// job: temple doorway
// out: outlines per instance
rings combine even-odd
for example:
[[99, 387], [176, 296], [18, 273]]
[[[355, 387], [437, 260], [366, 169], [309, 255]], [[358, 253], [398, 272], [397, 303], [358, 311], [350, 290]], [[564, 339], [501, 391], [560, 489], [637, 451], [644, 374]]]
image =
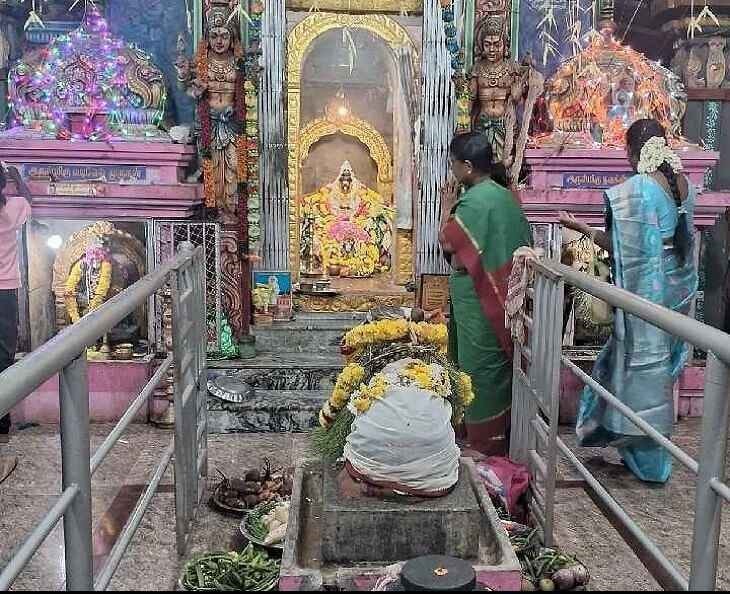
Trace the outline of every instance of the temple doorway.
[[293, 26], [289, 36], [288, 72], [290, 209], [290, 270], [303, 287], [310, 287], [310, 279], [326, 279], [329, 290], [329, 304], [323, 295], [303, 295], [302, 309], [329, 310], [359, 309], [359, 301], [371, 305], [373, 300], [405, 303], [410, 297], [404, 287], [413, 277], [413, 205], [415, 122], [418, 111], [412, 90], [418, 86], [414, 37], [396, 19], [382, 15], [357, 15], [314, 13]]

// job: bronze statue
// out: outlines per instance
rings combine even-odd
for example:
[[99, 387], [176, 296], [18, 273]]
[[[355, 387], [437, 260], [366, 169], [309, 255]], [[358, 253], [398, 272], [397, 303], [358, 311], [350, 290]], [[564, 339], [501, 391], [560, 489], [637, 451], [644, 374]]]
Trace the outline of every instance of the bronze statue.
[[[511, 183], [517, 183], [520, 171], [531, 117], [535, 102], [543, 90], [543, 78], [530, 63], [519, 64], [508, 57], [508, 45], [504, 27], [504, 18], [499, 15], [489, 15], [480, 29], [482, 34], [478, 44], [482, 54], [472, 70], [470, 85], [472, 124], [473, 130], [484, 133], [489, 139], [492, 146], [495, 160], [505, 164]], [[517, 109], [520, 104], [524, 104], [522, 120], [518, 126]]]

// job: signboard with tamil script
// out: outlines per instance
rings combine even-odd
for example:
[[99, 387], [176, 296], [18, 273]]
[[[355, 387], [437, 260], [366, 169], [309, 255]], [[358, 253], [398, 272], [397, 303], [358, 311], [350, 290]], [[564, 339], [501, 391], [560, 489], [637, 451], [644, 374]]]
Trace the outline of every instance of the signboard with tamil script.
[[601, 172], [597, 173], [579, 172], [564, 172], [562, 175], [562, 187], [566, 189], [606, 189], [626, 181], [632, 175], [627, 172]]
[[152, 183], [146, 166], [126, 165], [95, 165], [71, 164], [27, 163], [23, 165], [23, 176], [30, 180], [48, 180], [58, 182], [85, 182], [96, 181], [106, 183], [114, 183], [144, 185]]

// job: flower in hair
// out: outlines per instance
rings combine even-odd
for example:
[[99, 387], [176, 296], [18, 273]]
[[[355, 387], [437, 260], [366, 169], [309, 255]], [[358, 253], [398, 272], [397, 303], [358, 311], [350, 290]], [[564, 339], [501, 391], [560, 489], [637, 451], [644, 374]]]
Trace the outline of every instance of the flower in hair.
[[682, 172], [682, 167], [681, 158], [668, 146], [665, 138], [656, 136], [647, 140], [641, 150], [639, 162], [637, 168], [638, 174], [650, 174], [655, 172], [665, 163], [669, 165], [675, 173]]

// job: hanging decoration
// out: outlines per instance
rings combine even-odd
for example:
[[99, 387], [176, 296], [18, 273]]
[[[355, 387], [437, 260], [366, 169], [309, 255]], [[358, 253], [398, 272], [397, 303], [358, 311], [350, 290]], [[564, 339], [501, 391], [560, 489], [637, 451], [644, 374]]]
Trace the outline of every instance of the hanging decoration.
[[[60, 36], [48, 47], [46, 57], [40, 69], [33, 74], [33, 79], [41, 93], [41, 104], [50, 128], [61, 139], [77, 139], [102, 140], [111, 137], [110, 125], [119, 120], [118, 116], [125, 103], [126, 80], [121, 55], [124, 45], [122, 40], [111, 38], [107, 22], [94, 7], [86, 16], [81, 26], [69, 35]], [[22, 113], [24, 106], [15, 106], [18, 113]], [[77, 121], [80, 113], [83, 117], [82, 122]]]
[[695, 4], [694, 0], [691, 0], [690, 13], [690, 17], [688, 25], [687, 34], [688, 38], [694, 39], [696, 33], [703, 33], [703, 25], [713, 25], [717, 28], [720, 28], [720, 23], [717, 17], [708, 5], [706, 1], [702, 10], [695, 16]]
[[259, 130], [258, 109], [260, 86], [260, 66], [259, 62], [260, 52], [263, 5], [260, 1], [254, 1], [250, 7], [248, 34], [251, 51], [247, 52], [244, 64], [244, 90], [245, 146], [245, 150], [239, 150], [239, 164], [244, 175], [240, 179], [246, 179], [246, 186], [242, 196], [246, 201], [248, 228], [248, 246], [249, 254], [258, 255], [260, 251], [262, 234], [261, 225], [261, 206], [259, 186], [260, 171], [259, 166]]
[[556, 38], [558, 26], [556, 16], [556, 5], [554, 0], [540, 0], [538, 5], [542, 17], [537, 26], [539, 39], [542, 44], [542, 61], [543, 65], [547, 65], [549, 58], [554, 57], [558, 54], [558, 42]]
[[446, 38], [446, 46], [451, 57], [451, 65], [453, 70], [458, 73], [464, 69], [464, 57], [461, 51], [458, 39], [458, 31], [455, 20], [454, 0], [439, 0], [441, 7], [441, 15], [444, 26], [444, 30]]

